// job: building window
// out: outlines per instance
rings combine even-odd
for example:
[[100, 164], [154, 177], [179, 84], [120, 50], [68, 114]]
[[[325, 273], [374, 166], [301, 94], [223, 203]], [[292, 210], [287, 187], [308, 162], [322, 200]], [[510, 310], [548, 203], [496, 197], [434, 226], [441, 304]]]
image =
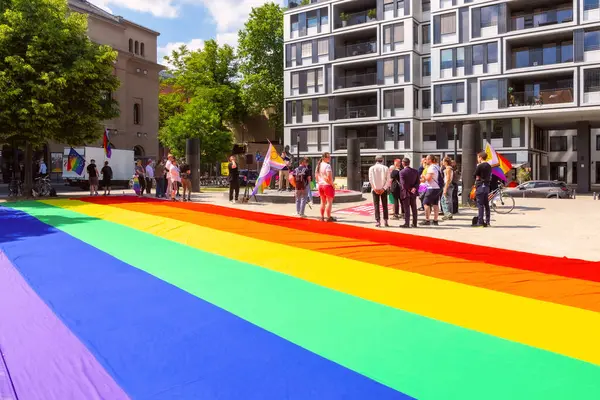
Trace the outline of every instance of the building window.
[[424, 90], [422, 93], [422, 107], [424, 110], [432, 108], [431, 107], [431, 90]]
[[328, 115], [329, 113], [329, 102], [328, 98], [319, 98], [318, 100], [318, 104], [319, 114], [324, 115]]
[[575, 162], [572, 162], [572, 179], [571, 183], [573, 184], [577, 184], [577, 164], [579, 163]]
[[404, 61], [404, 57], [398, 57], [397, 60], [397, 64], [398, 76], [399, 78], [403, 78], [404, 76], [404, 68], [405, 64]]
[[312, 99], [307, 99], [309, 100], [302, 100], [302, 107], [303, 117], [310, 116], [312, 116]]
[[[429, 123], [424, 123], [423, 126], [423, 141], [428, 142], [435, 142], [436, 140], [436, 136], [435, 132], [436, 124], [435, 122], [431, 122]], [[416, 164], [415, 162], [415, 166], [416, 168]]]
[[452, 50], [450, 49], [446, 49], [441, 51], [441, 64], [440, 68], [443, 69], [451, 69], [453, 60], [452, 57]]
[[293, 15], [290, 17], [290, 21], [292, 36], [294, 36], [294, 32], [298, 32], [299, 30], [299, 24], [298, 15], [296, 14], [297, 15]]
[[419, 37], [418, 39], [419, 32], [419, 28], [417, 24], [415, 23], [413, 26], [413, 32], [414, 44], [417, 45], [419, 44]]
[[301, 44], [302, 52], [302, 58], [312, 58], [312, 42], [305, 42]]
[[428, 24], [422, 26], [422, 43], [425, 44], [430, 44], [430, 25]]
[[321, 25], [327, 25], [328, 23], [328, 10], [327, 8], [323, 8], [322, 10], [321, 8]]
[[572, 151], [576, 152], [577, 150], [577, 136], [573, 136], [571, 137], [572, 139]]
[[460, 47], [456, 49], [457, 60], [456, 61], [456, 66], [457, 68], [461, 68], [464, 67], [464, 48], [462, 47]]
[[496, 42], [492, 42], [494, 43], [488, 43], [487, 46], [487, 52], [488, 50], [487, 57], [487, 63], [490, 64], [497, 63], [498, 61], [498, 46]]
[[317, 12], [316, 11], [312, 11], [307, 13], [307, 27], [310, 28], [316, 28], [318, 24]]
[[129, 39], [129, 52], [132, 53], [134, 52], [134, 48], [133, 39]]
[[316, 69], [317, 77], [317, 82], [318, 90], [316, 90], [320, 93], [323, 93], [324, 91], [324, 82], [323, 71], [322, 69], [318, 69], [317, 71]]
[[422, 12], [426, 12], [430, 11], [431, 6], [430, 4], [430, 0], [423, 0], [421, 1], [422, 7]]
[[292, 94], [298, 94], [299, 92], [299, 73], [292, 73], [291, 76], [291, 86]]
[[430, 62], [430, 58], [423, 58], [422, 63], [422, 76], [425, 77], [429, 77], [431, 74]]
[[292, 44], [289, 48], [290, 52], [290, 60], [293, 62], [297, 61], [296, 60], [297, 52], [296, 44]]
[[415, 110], [419, 109], [419, 91], [418, 89], [414, 89], [413, 94], [413, 109]]
[[394, 44], [397, 45], [402, 44], [404, 41], [404, 25], [405, 24], [401, 23], [399, 24], [395, 24], [393, 28], [394, 30]]
[[319, 56], [328, 55], [329, 45], [329, 40], [327, 39], [323, 39], [318, 41], [318, 54]]
[[488, 80], [486, 81], [481, 81], [481, 101], [487, 101], [498, 100], [498, 80]]
[[479, 10], [481, 10], [481, 28], [497, 26], [498, 22], [498, 5], [493, 5], [491, 6], [483, 7]]
[[595, 31], [591, 31], [585, 32], [584, 37], [584, 51], [591, 51], [600, 50], [600, 30], [593, 30]]
[[394, 9], [394, 0], [384, 0], [384, 12], [393, 11]]
[[384, 136], [384, 140], [387, 142], [391, 142], [395, 141], [395, 138], [396, 124], [392, 123], [393, 124], [386, 124], [385, 127]]
[[441, 26], [440, 31], [442, 36], [444, 35], [448, 35], [455, 34], [456, 32], [456, 18], [455, 13], [448, 13], [450, 14], [445, 14], [440, 16]]
[[450, 84], [448, 85], [442, 85], [441, 89], [442, 99], [441, 99], [442, 104], [451, 104], [453, 103], [453, 99], [454, 85]]
[[328, 128], [320, 128], [320, 141], [321, 145], [328, 145], [329, 143], [329, 135]]
[[296, 122], [296, 115], [297, 115], [296, 111], [297, 105], [296, 106], [296, 101], [292, 101], [291, 104], [291, 115], [292, 119], [291, 123]]
[[[600, 135], [596, 135], [596, 150], [599, 151], [600, 151]], [[595, 163], [598, 165], [600, 164], [600, 162]]]
[[145, 46], [143, 42], [140, 45], [140, 54], [143, 58], [145, 55]]
[[561, 62], [572, 62], [573, 60], [573, 42], [571, 41], [561, 42]]
[[307, 87], [312, 88], [316, 87], [315, 86], [316, 80], [315, 81], [316, 75], [316, 70], [310, 70], [312, 71], [307, 71], [306, 75], [307, 79]]
[[142, 112], [140, 103], [135, 103], [133, 107], [133, 123], [136, 125], [141, 125]]
[[584, 11], [586, 11], [600, 8], [600, 1], [598, 0], [584, 0]]
[[394, 59], [386, 59], [384, 62], [384, 78], [387, 78], [394, 77]]
[[567, 136], [552, 136], [554, 137], [550, 137], [550, 151], [552, 152], [563, 151], [567, 151]]
[[511, 132], [511, 138], [518, 139], [520, 138], [521, 130], [521, 123], [520, 119], [512, 119], [511, 123], [512, 127]]
[[503, 120], [493, 120], [492, 123], [491, 139], [503, 139]]
[[584, 69], [584, 93], [596, 92], [600, 92], [600, 68], [596, 68], [592, 69]]
[[135, 41], [135, 54], [139, 54], [139, 42], [137, 41]]
[[484, 50], [483, 45], [476, 45], [474, 46], [473, 47], [473, 65], [483, 65], [484, 55]]
[[398, 89], [396, 90], [391, 90], [384, 92], [384, 109], [404, 109], [404, 89]]
[[313, 146], [318, 144], [318, 140], [319, 132], [318, 128], [307, 129], [307, 145], [313, 145]]

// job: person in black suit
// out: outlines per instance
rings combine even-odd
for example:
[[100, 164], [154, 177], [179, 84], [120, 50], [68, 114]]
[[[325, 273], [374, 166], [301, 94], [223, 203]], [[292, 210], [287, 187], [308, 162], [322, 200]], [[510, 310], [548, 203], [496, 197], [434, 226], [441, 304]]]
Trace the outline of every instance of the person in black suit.
[[418, 195], [418, 190], [420, 182], [420, 177], [419, 172], [415, 169], [410, 167], [410, 159], [404, 158], [402, 161], [403, 168], [400, 172], [401, 194], [401, 199], [403, 203], [405, 223], [399, 227], [406, 228], [410, 228], [411, 212], [412, 214], [412, 226], [417, 228], [417, 220], [418, 216], [417, 209], [417, 204], [416, 200]]
[[230, 186], [229, 191], [229, 200], [233, 203], [238, 201], [240, 185], [239, 182], [239, 166], [237, 163], [236, 158], [233, 154], [229, 159], [230, 161], [228, 165], [229, 177], [228, 176]]

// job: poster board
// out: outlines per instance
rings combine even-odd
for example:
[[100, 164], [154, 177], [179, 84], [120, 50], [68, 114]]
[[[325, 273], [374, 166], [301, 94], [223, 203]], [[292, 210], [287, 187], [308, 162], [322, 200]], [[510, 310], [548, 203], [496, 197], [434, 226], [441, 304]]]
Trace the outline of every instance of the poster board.
[[63, 154], [61, 153], [53, 153], [55, 152], [51, 153], [51, 167], [50, 172], [53, 173], [62, 173], [63, 171]]
[[229, 176], [229, 171], [228, 167], [229, 163], [227, 162], [222, 162], [221, 165], [221, 175], [224, 176]]

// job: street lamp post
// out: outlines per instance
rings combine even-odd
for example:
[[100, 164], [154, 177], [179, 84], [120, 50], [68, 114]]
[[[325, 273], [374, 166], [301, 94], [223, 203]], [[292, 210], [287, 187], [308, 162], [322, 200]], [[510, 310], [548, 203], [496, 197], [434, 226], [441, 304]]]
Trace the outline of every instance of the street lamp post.
[[457, 126], [455, 123], [453, 128], [454, 142], [454, 161], [457, 162]]

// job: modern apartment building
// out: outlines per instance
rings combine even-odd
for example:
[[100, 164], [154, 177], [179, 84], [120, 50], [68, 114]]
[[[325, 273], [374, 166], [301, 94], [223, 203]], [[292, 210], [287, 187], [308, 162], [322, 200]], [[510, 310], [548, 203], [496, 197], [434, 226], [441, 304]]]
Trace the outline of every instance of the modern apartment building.
[[477, 132], [476, 147], [483, 148], [486, 139], [515, 165], [528, 164], [536, 179], [561, 179], [586, 192], [600, 182], [600, 14], [599, 0], [545, 0], [478, 1], [474, 0], [357, 0], [289, 1], [284, 21], [286, 56], [285, 83], [286, 109], [285, 142], [303, 154], [314, 156], [323, 151], [333, 152], [337, 175], [345, 175], [345, 142], [348, 137], [360, 137], [364, 166], [371, 164], [373, 154], [383, 153], [389, 161], [402, 155], [418, 160], [422, 154], [452, 155], [456, 144], [460, 163], [462, 131], [468, 125]]

